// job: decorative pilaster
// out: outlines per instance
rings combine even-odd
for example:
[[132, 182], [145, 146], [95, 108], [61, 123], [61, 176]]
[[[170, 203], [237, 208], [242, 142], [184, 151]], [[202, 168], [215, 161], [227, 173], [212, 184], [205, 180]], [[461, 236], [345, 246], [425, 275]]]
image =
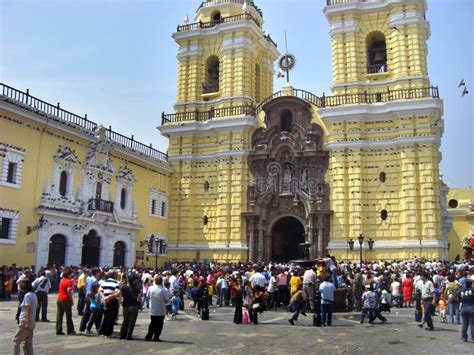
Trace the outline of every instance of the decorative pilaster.
[[324, 227], [323, 221], [323, 217], [318, 217], [317, 227], [318, 233], [318, 248], [317, 252], [318, 258], [320, 258], [324, 257], [324, 235], [323, 231]]

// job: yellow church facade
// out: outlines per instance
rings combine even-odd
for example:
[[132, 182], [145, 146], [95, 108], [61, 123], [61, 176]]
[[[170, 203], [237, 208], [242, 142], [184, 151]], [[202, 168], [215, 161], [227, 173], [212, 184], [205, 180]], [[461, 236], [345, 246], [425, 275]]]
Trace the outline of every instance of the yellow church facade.
[[329, 23], [332, 46], [333, 87], [331, 96], [317, 95], [293, 88], [289, 82], [281, 92], [273, 94], [271, 76], [274, 62], [280, 53], [263, 26], [263, 12], [252, 2], [230, 1], [204, 1], [191, 24], [187, 18], [172, 36], [179, 46], [177, 100], [174, 114], [163, 115], [160, 131], [170, 139], [169, 158], [175, 172], [171, 180], [170, 205], [170, 257], [178, 259], [259, 260], [287, 260], [299, 256], [298, 245], [305, 243], [310, 246], [311, 257], [318, 257], [330, 253], [342, 259], [358, 259], [358, 253], [349, 251], [348, 242], [362, 235], [375, 241], [373, 251], [365, 250], [368, 258], [411, 258], [419, 254], [429, 258], [447, 258], [449, 221], [445, 209], [447, 188], [441, 180], [439, 169], [441, 136], [443, 132], [443, 102], [436, 87], [430, 83], [427, 68], [427, 40], [431, 34], [424, 1], [362, 1], [328, 0], [323, 10]]
[[[202, 2], [193, 19], [186, 18], [172, 36], [179, 47], [177, 55], [177, 96], [174, 113], [163, 113], [159, 132], [170, 139], [167, 155], [53, 105], [45, 106], [4, 85], [0, 103], [3, 180], [0, 185], [2, 221], [7, 219], [0, 243], [0, 256], [7, 264], [23, 259], [39, 267], [48, 263], [122, 265], [155, 263], [144, 242], [154, 235], [167, 241], [167, 255], [160, 255], [160, 265], [164, 260], [285, 261], [299, 258], [304, 247], [313, 259], [330, 253], [339, 259], [358, 260], [359, 252], [350, 250], [349, 243], [364, 235], [364, 259], [406, 259], [420, 256], [445, 260], [454, 250], [448, 239], [452, 216], [448, 212], [447, 186], [441, 181], [439, 168], [441, 139], [443, 132], [443, 103], [437, 87], [430, 82], [427, 70], [427, 43], [430, 33], [425, 0], [324, 0], [332, 46], [333, 83], [331, 96], [294, 88], [288, 78], [293, 57], [283, 52], [264, 29], [264, 12], [251, 0], [211, 0]], [[287, 76], [287, 83], [280, 92], [273, 91], [276, 61], [280, 67], [279, 76]], [[369, 239], [374, 242], [372, 251], [367, 248]]]

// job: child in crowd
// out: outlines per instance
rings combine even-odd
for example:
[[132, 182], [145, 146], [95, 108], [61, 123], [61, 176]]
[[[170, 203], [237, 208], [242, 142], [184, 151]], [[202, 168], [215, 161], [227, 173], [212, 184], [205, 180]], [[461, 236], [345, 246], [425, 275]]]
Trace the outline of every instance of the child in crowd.
[[173, 292], [173, 296], [171, 300], [172, 314], [171, 319], [174, 320], [176, 319], [178, 312], [181, 300], [179, 296], [179, 290], [174, 290]]
[[448, 304], [444, 296], [442, 296], [438, 304], [440, 313], [441, 323], [447, 323], [447, 308]]
[[97, 332], [100, 324], [99, 320], [101, 317], [101, 298], [99, 292], [98, 294], [99, 284], [95, 282], [92, 286], [90, 297], [90, 308], [91, 314], [86, 326], [86, 334], [90, 335], [92, 333], [91, 329], [94, 324], [96, 325]]
[[[166, 311], [165, 318], [168, 322], [171, 318], [169, 316], [171, 313], [172, 315], [172, 307], [171, 300], [167, 303], [166, 304]], [[167, 290], [171, 293], [170, 286], [171, 286], [169, 282], [167, 281], [165, 281], [164, 285]]]

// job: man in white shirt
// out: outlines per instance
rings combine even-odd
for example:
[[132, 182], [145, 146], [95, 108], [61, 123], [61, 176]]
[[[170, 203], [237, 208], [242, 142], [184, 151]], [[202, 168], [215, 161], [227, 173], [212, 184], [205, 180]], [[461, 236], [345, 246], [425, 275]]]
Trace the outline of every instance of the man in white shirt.
[[152, 279], [152, 275], [149, 273], [148, 269], [147, 269], [143, 272], [141, 280], [143, 284], [144, 282], [145, 284], [145, 280], [148, 280], [148, 283], [151, 283]]
[[39, 321], [40, 310], [41, 308], [41, 322], [50, 322], [47, 318], [48, 297], [48, 293], [51, 287], [51, 283], [49, 279], [45, 274], [45, 271], [40, 271], [39, 276], [33, 283], [32, 286], [36, 294], [38, 302], [38, 306], [36, 309], [36, 316], [34, 320]]
[[[424, 314], [424, 323], [426, 322], [427, 326], [426, 330], [434, 331], [434, 328], [431, 316], [434, 311], [436, 303], [435, 298], [435, 292], [433, 283], [429, 279], [429, 275], [427, 272], [423, 272], [421, 279], [422, 285], [421, 283], [417, 284], [417, 289], [421, 289], [421, 296], [423, 304]], [[423, 326], [423, 323], [420, 325]]]
[[250, 277], [249, 281], [250, 281], [253, 288], [256, 286], [261, 287], [259, 288], [264, 289], [266, 284], [268, 283], [266, 278], [265, 277], [260, 271], [260, 269], [257, 270], [255, 274]]
[[154, 285], [149, 288], [147, 295], [149, 299], [149, 310], [151, 321], [149, 325], [148, 332], [145, 338], [146, 341], [150, 341], [161, 342], [160, 336], [163, 328], [163, 324], [165, 315], [166, 305], [171, 299], [171, 293], [167, 289], [163, 287], [163, 279], [161, 275], [156, 275], [154, 279]]
[[330, 327], [332, 324], [332, 317], [334, 301], [335, 286], [330, 282], [330, 277], [326, 277], [325, 281], [320, 285], [319, 289], [321, 293], [322, 320], [323, 327], [326, 323]]
[[303, 276], [303, 292], [305, 296], [306, 300], [309, 300], [311, 310], [315, 311], [314, 310], [314, 293], [315, 287], [317, 283], [317, 278], [316, 274], [312, 268], [308, 268], [305, 272]]

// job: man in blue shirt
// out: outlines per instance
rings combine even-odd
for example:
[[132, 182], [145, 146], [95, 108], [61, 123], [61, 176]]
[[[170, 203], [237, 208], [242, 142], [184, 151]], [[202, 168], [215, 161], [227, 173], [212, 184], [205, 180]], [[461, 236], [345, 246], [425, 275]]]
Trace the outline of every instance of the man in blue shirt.
[[321, 301], [322, 321], [322, 325], [325, 326], [325, 325], [330, 326], [332, 325], [332, 315], [333, 311], [334, 299], [335, 287], [331, 281], [331, 277], [328, 275], [320, 286], [319, 289], [321, 293], [322, 300]]
[[[96, 268], [91, 270], [91, 275], [87, 277], [86, 282], [86, 298], [84, 310], [80, 325], [80, 332], [85, 332], [87, 324], [90, 318], [92, 313], [90, 309], [90, 296], [92, 289], [93, 285], [98, 283], [98, 278], [100, 274], [100, 270]], [[100, 314], [96, 319], [97, 329], [100, 324], [102, 316]]]

